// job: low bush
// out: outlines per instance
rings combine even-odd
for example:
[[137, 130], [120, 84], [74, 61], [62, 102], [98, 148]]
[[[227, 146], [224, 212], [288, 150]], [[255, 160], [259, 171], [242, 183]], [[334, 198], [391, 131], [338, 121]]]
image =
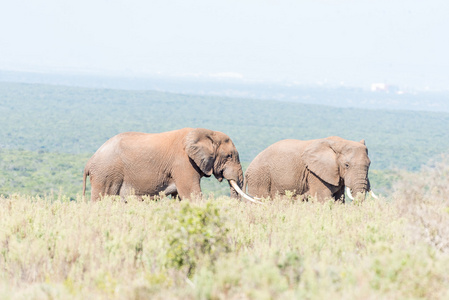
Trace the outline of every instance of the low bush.
[[185, 269], [188, 276], [192, 274], [200, 262], [206, 262], [213, 264], [218, 257], [222, 254], [230, 251], [229, 241], [227, 235], [229, 230], [226, 225], [219, 212], [218, 206], [212, 202], [208, 202], [203, 205], [195, 204], [187, 201], [183, 201], [179, 209], [174, 210], [166, 214], [164, 221], [166, 225], [167, 232], [165, 239], [168, 246], [166, 254], [167, 266], [179, 269]]

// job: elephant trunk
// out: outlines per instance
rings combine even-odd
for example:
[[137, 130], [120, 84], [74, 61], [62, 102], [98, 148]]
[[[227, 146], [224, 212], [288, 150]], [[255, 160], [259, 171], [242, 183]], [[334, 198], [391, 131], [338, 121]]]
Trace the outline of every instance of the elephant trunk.
[[371, 196], [375, 199], [379, 199], [377, 195], [372, 191], [371, 186], [369, 179], [368, 180], [368, 191]]
[[236, 184], [240, 191], [243, 186], [243, 174], [241, 166], [240, 165], [238, 169], [235, 173], [235, 171], [228, 171], [228, 169], [227, 168], [224, 172], [224, 177], [229, 181], [230, 185], [230, 192], [231, 198], [240, 198], [240, 195], [230, 182], [232, 179]]
[[257, 200], [256, 200], [249, 196], [244, 193], [241, 188], [243, 187], [243, 174], [241, 166], [239, 164], [239, 167], [235, 173], [235, 168], [231, 169], [229, 168], [224, 170], [223, 174], [224, 176], [228, 181], [230, 186], [231, 196], [232, 198], [236, 198], [238, 199], [242, 197], [243, 198], [251, 202], [259, 204], [263, 204], [263, 203]]
[[346, 192], [348, 196], [351, 200], [354, 200], [354, 197], [358, 197], [361, 201], [364, 201], [366, 197], [366, 194], [369, 190], [369, 181], [367, 177], [367, 172], [362, 173], [355, 177], [358, 178], [353, 182], [355, 183], [346, 185]]
[[258, 201], [247, 195], [242, 191], [243, 183], [243, 173], [242, 168], [237, 155], [237, 161], [231, 162], [226, 163], [223, 168], [218, 167], [214, 168], [214, 173], [216, 177], [220, 182], [223, 178], [227, 179], [230, 186], [230, 193], [232, 198], [240, 199], [243, 198], [254, 203], [263, 204], [262, 202]]

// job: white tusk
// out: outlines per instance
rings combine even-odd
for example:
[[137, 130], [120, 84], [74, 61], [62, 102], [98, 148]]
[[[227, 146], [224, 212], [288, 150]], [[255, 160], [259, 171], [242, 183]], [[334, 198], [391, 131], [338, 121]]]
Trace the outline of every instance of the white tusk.
[[231, 185], [236, 191], [239, 194], [244, 198], [254, 203], [261, 204], [263, 205], [263, 203], [259, 201], [254, 199], [247, 195], [242, 191], [234, 180], [229, 180], [229, 181]]
[[352, 195], [349, 187], [347, 185], [346, 188], [346, 192], [348, 196], [351, 200], [355, 200], [354, 199]]
[[369, 191], [369, 192], [371, 196], [375, 199], [379, 199], [377, 195], [376, 196], [372, 190]]

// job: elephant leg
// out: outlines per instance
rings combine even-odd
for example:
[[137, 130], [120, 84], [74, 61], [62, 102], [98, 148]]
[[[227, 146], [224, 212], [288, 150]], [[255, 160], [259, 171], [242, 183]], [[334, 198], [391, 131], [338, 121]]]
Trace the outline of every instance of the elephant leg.
[[[271, 183], [271, 179], [267, 176], [255, 176], [252, 174], [247, 174], [247, 179], [246, 177], [248, 188], [248, 194], [254, 197], [261, 197], [266, 198], [271, 196], [272, 200], [274, 198], [272, 194]], [[276, 191], [273, 192], [276, 193]]]
[[105, 192], [103, 184], [96, 182], [92, 176], [90, 177], [91, 189], [91, 201], [97, 201], [101, 199], [101, 197], [105, 195]]
[[269, 186], [254, 186], [250, 188], [248, 186], [248, 194], [254, 197], [257, 197], [266, 198], [271, 196], [271, 190]]
[[271, 189], [271, 186], [270, 189], [268, 192], [270, 196], [270, 197], [273, 201], [276, 197], [284, 195], [285, 193], [284, 191], [280, 191], [277, 189]]
[[248, 186], [248, 195], [252, 196], [253, 197], [269, 197], [270, 195], [270, 191], [266, 187], [254, 186]]
[[[189, 199], [197, 197], [202, 195], [201, 194], [200, 178], [197, 174], [197, 176], [192, 176], [188, 177], [186, 173], [184, 176], [176, 177], [174, 181], [175, 181], [176, 189], [176, 194], [179, 198], [181, 200], [185, 199]], [[173, 193], [169, 193], [172, 194], [173, 196]]]
[[100, 200], [103, 197], [107, 195], [121, 195], [122, 197], [121, 190], [122, 185], [123, 181], [122, 180], [108, 181], [103, 181], [97, 180], [97, 178], [91, 176], [91, 200], [94, 201]]
[[185, 199], [190, 199], [203, 196], [202, 195], [201, 188], [200, 189], [200, 184], [199, 184], [192, 186], [193, 185], [186, 186], [180, 185], [182, 186], [178, 186], [178, 194], [177, 194], [180, 200]]
[[114, 194], [119, 195], [123, 198], [125, 198], [128, 196], [132, 195], [136, 195], [136, 192], [134, 188], [130, 185], [125, 182], [124, 182], [119, 185], [121, 186], [116, 185], [111, 188], [111, 192], [117, 192], [115, 193], [111, 193], [112, 195]]
[[91, 184], [91, 201], [96, 201], [100, 200], [102, 192], [102, 189], [99, 187]]
[[319, 202], [323, 202], [327, 199], [334, 199], [332, 193], [331, 194], [330, 190], [320, 189], [310, 189], [308, 193], [311, 196], [316, 198]]
[[318, 177], [316, 176], [312, 173], [311, 172], [308, 178], [309, 189], [307, 193], [309, 195], [316, 198], [319, 202], [323, 202], [327, 199], [333, 198], [333, 194], [328, 183], [325, 182]]

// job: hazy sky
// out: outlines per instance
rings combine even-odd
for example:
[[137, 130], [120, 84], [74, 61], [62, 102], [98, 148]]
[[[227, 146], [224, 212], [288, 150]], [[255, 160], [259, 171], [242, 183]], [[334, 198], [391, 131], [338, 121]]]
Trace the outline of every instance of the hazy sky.
[[326, 83], [368, 87], [372, 82], [385, 82], [402, 86], [449, 90], [449, 0], [298, 0], [294, 1], [278, 0], [197, 0], [193, 1], [179, 0], [80, 0], [74, 1], [52, 0], [15, 0], [0, 2], [0, 69], [25, 70], [103, 72], [111, 74], [161, 74], [167, 76], [225, 76], [253, 80], [296, 82], [302, 84]]

